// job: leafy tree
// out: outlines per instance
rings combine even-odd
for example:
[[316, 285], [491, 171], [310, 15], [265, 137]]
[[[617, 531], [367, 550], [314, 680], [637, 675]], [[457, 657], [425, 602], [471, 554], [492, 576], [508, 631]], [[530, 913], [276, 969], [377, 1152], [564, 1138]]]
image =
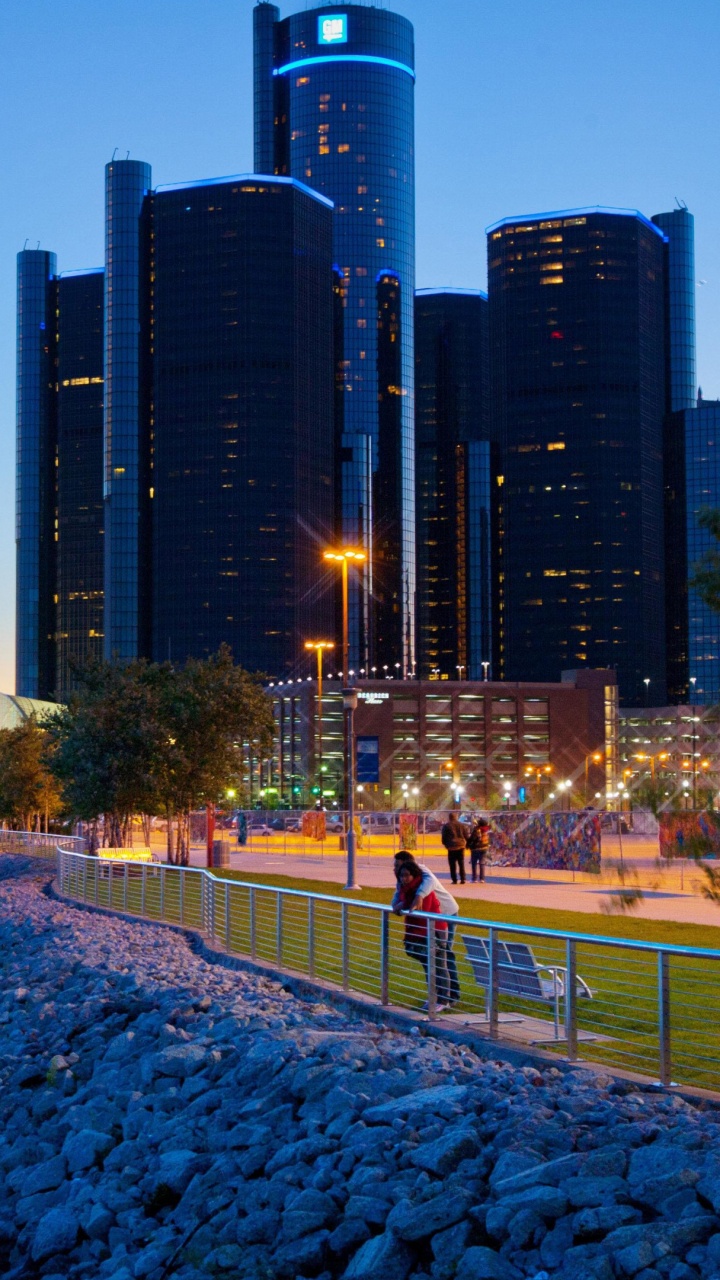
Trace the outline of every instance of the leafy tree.
[[16, 727], [0, 731], [0, 818], [23, 830], [31, 830], [34, 824], [40, 829], [41, 814], [47, 831], [49, 819], [57, 815], [62, 807], [62, 796], [59, 784], [49, 767], [48, 754], [48, 735], [38, 724], [36, 718], [32, 717]]
[[257, 680], [234, 664], [229, 648], [225, 647], [207, 660], [190, 660], [183, 668], [140, 661], [119, 665], [96, 663], [77, 672], [79, 686], [66, 707], [50, 717], [49, 732], [55, 746], [54, 771], [64, 783], [68, 804], [74, 814], [91, 824], [91, 843], [95, 843], [99, 816], [105, 815], [105, 839], [113, 846], [126, 843], [133, 813], [164, 814], [167, 820], [167, 860], [185, 865], [188, 861], [190, 812], [195, 808], [221, 803], [228, 789], [243, 790], [243, 744], [248, 744], [254, 756], [262, 758], [272, 753], [274, 738], [273, 706]]

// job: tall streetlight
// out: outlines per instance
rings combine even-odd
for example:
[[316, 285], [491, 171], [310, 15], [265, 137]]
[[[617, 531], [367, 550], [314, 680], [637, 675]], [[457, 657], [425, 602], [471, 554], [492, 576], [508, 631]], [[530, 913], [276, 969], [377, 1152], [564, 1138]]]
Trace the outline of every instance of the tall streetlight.
[[696, 677], [691, 677], [689, 682], [692, 687], [693, 702], [691, 707], [692, 731], [692, 800], [693, 812], [697, 807], [697, 778], [696, 749], [697, 745], [696, 740], [696, 720], [694, 699], [695, 693]]
[[348, 584], [349, 566], [359, 567], [367, 561], [366, 553], [358, 548], [347, 547], [336, 550], [327, 550], [324, 554], [325, 561], [341, 566], [342, 576], [342, 637], [344, 678], [347, 686], [343, 690], [344, 764], [344, 795], [348, 816], [348, 824], [346, 834], [347, 867], [347, 888], [357, 888], [355, 880], [354, 781], [354, 714], [358, 700], [357, 692], [350, 685], [348, 597]]
[[650, 678], [644, 678], [643, 683], [644, 683], [646, 692], [645, 697], [645, 705], [649, 707], [649, 689], [651, 681]]
[[334, 642], [328, 641], [306, 641], [305, 646], [306, 651], [315, 652], [317, 656], [317, 715], [318, 737], [318, 774], [322, 775], [323, 759], [323, 730], [322, 707], [323, 685], [323, 653], [334, 649]]
[[349, 567], [352, 565], [357, 568], [366, 562], [367, 558], [365, 551], [355, 548], [344, 548], [337, 550], [328, 550], [323, 553], [325, 561], [341, 565], [342, 577], [342, 624], [343, 630], [342, 643], [343, 673], [347, 680], [350, 667], [349, 652], [348, 592], [348, 579]]

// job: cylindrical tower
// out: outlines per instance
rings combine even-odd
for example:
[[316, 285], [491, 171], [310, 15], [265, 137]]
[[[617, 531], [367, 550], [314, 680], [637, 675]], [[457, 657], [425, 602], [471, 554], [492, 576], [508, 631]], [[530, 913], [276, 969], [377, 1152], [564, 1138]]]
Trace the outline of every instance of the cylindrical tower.
[[[342, 278], [343, 348], [337, 371], [341, 419], [337, 434], [340, 450], [339, 536], [347, 543], [361, 543], [370, 556], [363, 594], [355, 592], [351, 605], [351, 657], [353, 666], [402, 662], [404, 671], [413, 669], [415, 652], [414, 372], [413, 349], [415, 254], [414, 172], [414, 40], [411, 22], [396, 14], [373, 7], [354, 5], [311, 8], [274, 24], [274, 106], [270, 116], [263, 104], [266, 80], [256, 61], [256, 120], [273, 120], [272, 147], [265, 128], [256, 139], [256, 167], [262, 169], [271, 150], [274, 171], [297, 178], [329, 197], [335, 204], [334, 260]], [[256, 22], [265, 23], [267, 4], [256, 8]]]
[[668, 238], [666, 278], [667, 322], [668, 407], [673, 412], [694, 407], [697, 393], [696, 372], [695, 279], [694, 217], [686, 208], [682, 207], [656, 215], [652, 219]]
[[140, 217], [144, 198], [151, 186], [151, 167], [142, 161], [112, 161], [106, 168], [105, 372], [104, 439], [105, 467], [104, 494], [105, 508], [105, 659], [130, 659], [138, 656], [147, 648], [142, 637], [144, 582], [147, 554], [143, 544], [147, 491], [144, 473], [144, 451], [141, 446], [143, 398], [141, 332], [143, 316], [143, 292]]
[[18, 254], [17, 341], [17, 428], [16, 519], [17, 578], [16, 593], [16, 693], [27, 698], [49, 698], [54, 693], [54, 584], [55, 538], [54, 521], [55, 499], [55, 337], [56, 255], [43, 250], [24, 250]]
[[262, 174], [274, 173], [274, 84], [273, 79], [275, 28], [280, 18], [280, 8], [266, 0], [262, 0], [255, 7], [253, 15], [254, 41], [254, 130], [255, 172]]

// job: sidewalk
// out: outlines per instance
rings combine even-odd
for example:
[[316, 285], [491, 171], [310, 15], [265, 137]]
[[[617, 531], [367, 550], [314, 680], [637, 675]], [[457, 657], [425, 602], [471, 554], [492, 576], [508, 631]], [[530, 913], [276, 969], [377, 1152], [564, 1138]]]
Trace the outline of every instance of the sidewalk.
[[[448, 884], [459, 903], [470, 899], [521, 906], [598, 914], [619, 894], [621, 884], [611, 865], [619, 862], [619, 841], [612, 837], [603, 841], [603, 875], [599, 878], [579, 874], [572, 883], [571, 873], [490, 866], [485, 883], [452, 886], [446, 860], [442, 857], [425, 857], [424, 861], [444, 883]], [[701, 874], [693, 864], [656, 870], [656, 843], [626, 836], [623, 840], [623, 862], [627, 868], [636, 871], [644, 896], [630, 914], [635, 918], [692, 923], [720, 927], [720, 907], [698, 895]], [[231, 844], [230, 865], [249, 879], [254, 875], [271, 874], [343, 885], [346, 879], [345, 856], [337, 852], [335, 856], [301, 857], [274, 851], [242, 850]], [[357, 878], [362, 886], [377, 888], [394, 886], [390, 851], [386, 860], [358, 855]], [[205, 848], [193, 846], [190, 863], [195, 866], [206, 866]]]

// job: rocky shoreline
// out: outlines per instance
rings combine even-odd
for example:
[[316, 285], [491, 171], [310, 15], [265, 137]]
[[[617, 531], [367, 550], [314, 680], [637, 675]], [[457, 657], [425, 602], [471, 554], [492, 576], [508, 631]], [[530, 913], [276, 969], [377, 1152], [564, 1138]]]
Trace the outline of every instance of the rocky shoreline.
[[513, 1065], [447, 1042], [382, 1028], [323, 1002], [295, 997], [279, 983], [207, 962], [176, 931], [75, 909], [49, 896], [50, 869], [40, 860], [3, 855], [0, 864], [0, 1272], [10, 1280], [96, 1278], [111, 1280], [340, 1280], [614, 1280], [720, 1280], [720, 1110], [586, 1072]]

